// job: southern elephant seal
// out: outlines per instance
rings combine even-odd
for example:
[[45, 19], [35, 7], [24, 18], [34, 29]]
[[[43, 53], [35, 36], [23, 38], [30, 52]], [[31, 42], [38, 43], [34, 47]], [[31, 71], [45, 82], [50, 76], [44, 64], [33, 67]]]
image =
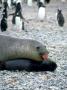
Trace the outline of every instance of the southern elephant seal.
[[35, 71], [53, 71], [55, 70], [57, 66], [55, 62], [51, 61], [48, 57], [48, 60], [42, 60], [41, 56], [39, 55], [43, 53], [48, 53], [48, 52], [45, 46], [44, 46], [40, 43], [34, 40], [28, 39], [20, 39], [14, 38], [7, 36], [0, 35], [0, 69], [2, 70], [6, 69], [7, 70], [18, 70], [16, 69], [20, 70]]

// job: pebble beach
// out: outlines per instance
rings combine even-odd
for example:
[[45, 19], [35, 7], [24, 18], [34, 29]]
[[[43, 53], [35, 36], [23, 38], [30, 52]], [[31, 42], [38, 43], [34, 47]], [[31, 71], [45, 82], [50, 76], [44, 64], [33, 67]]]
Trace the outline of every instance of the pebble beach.
[[[45, 45], [49, 52], [49, 58], [50, 58], [57, 63], [58, 68], [54, 71], [56, 72], [35, 72], [19, 71], [11, 71], [3, 70], [5, 71], [0, 71], [0, 90], [67, 90], [67, 1], [64, 3], [63, 3], [59, 0], [55, 0], [53, 3], [53, 0], [51, 0], [51, 2], [50, 3], [46, 5], [46, 14], [45, 18], [43, 22], [39, 21], [37, 14], [38, 10], [38, 8], [36, 2], [34, 3], [32, 7], [27, 6], [27, 4], [25, 3], [22, 4], [22, 13], [25, 18], [28, 22], [29, 23], [25, 22], [24, 24], [25, 26], [25, 30], [15, 30], [14, 26], [12, 24], [11, 19], [12, 21], [12, 16], [10, 15], [7, 20], [8, 26], [7, 31], [3, 32], [2, 33], [0, 29], [0, 35], [4, 35], [7, 36], [7, 35], [11, 37], [25, 39], [31, 39], [36, 40], [40, 42], [44, 45]], [[61, 8], [65, 19], [65, 23], [63, 27], [60, 27], [57, 22], [57, 18], [56, 13], [58, 8]], [[9, 15], [12, 11], [13, 13], [12, 9], [9, 9], [8, 11]], [[0, 21], [1, 19], [1, 12], [0, 14]]]

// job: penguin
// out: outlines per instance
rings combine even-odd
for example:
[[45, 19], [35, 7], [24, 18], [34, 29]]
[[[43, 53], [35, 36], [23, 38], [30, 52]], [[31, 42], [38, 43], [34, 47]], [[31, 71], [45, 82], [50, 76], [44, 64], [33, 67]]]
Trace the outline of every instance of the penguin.
[[7, 0], [8, 6], [10, 9], [11, 7], [11, 0]]
[[43, 3], [42, 2], [38, 2], [38, 8], [40, 8], [41, 7]]
[[16, 9], [15, 13], [21, 12], [21, 5], [19, 1], [16, 5]]
[[4, 8], [3, 11], [4, 18], [7, 18], [8, 14], [7, 16], [7, 8]]
[[23, 17], [21, 12], [22, 10], [21, 9], [21, 5], [19, 1], [16, 5], [16, 9], [12, 19], [12, 23], [15, 24], [16, 28], [17, 29], [22, 30], [23, 29], [24, 31], [24, 22], [22, 22], [22, 18], [23, 19], [25, 18]]
[[45, 7], [41, 1], [39, 5], [38, 16], [39, 20], [43, 21], [45, 17]]
[[22, 30], [22, 20], [18, 12], [15, 17], [15, 25], [17, 30]]
[[63, 27], [64, 25], [64, 21], [65, 23], [64, 17], [62, 13], [62, 10], [58, 9], [57, 15], [57, 19], [59, 26]]
[[13, 15], [12, 21], [13, 27], [14, 29], [19, 31], [22, 30], [22, 20], [18, 14], [17, 15]]
[[4, 18], [7, 18], [7, 11], [8, 3], [6, 2], [3, 3], [4, 9], [3, 7], [3, 12], [2, 12], [4, 16]]
[[1, 29], [2, 33], [4, 31], [6, 31], [7, 27], [7, 20], [4, 16], [3, 14], [3, 17], [1, 21]]

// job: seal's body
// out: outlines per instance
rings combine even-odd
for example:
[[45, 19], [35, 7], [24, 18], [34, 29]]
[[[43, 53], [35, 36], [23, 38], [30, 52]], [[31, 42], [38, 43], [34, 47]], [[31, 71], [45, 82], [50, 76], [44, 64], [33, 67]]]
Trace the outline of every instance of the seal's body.
[[[37, 49], [37, 47], [41, 53], [41, 50], [43, 50], [43, 53], [46, 47], [42, 45], [42, 44], [37, 41], [29, 39], [20, 39], [14, 38], [7, 36], [0, 35], [0, 70], [5, 70], [3, 69], [8, 70], [19, 70], [34, 71], [53, 71], [55, 70], [57, 66], [56, 63], [55, 63], [49, 59], [47, 60], [42, 60], [42, 59]], [[39, 48], [40, 46], [41, 48], [40, 50]]]

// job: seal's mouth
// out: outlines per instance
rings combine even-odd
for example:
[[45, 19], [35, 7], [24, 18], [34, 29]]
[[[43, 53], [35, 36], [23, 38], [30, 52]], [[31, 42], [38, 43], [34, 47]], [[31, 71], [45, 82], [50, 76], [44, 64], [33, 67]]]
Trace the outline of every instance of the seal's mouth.
[[48, 60], [48, 53], [46, 53], [42, 55], [42, 59], [44, 60]]

